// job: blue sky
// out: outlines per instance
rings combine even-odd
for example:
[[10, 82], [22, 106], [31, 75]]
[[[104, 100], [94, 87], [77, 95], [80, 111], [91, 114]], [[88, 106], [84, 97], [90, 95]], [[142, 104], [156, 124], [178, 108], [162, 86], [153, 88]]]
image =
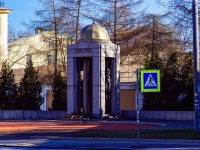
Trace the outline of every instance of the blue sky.
[[36, 9], [38, 5], [38, 1], [36, 0], [3, 0], [5, 4], [4, 3], [4, 7], [5, 7], [12, 10], [12, 13], [8, 15], [9, 26], [10, 26], [16, 30], [23, 30], [24, 28], [24, 26], [22, 26], [22, 21], [28, 22], [30, 17], [31, 18], [34, 19], [35, 17], [34, 12]]
[[[29, 18], [34, 19], [36, 19], [34, 13], [34, 12], [38, 7], [38, 0], [1, 0], [5, 2], [5, 7], [11, 9], [12, 11], [11, 15], [10, 13], [8, 18], [9, 20], [9, 26], [16, 30], [16, 31], [23, 30], [26, 28], [22, 25], [22, 21], [27, 22], [29, 21]], [[161, 13], [163, 12], [163, 8], [158, 6], [159, 5], [155, 4], [154, 0], [146, 0], [144, 7], [148, 7], [147, 12], [150, 13]]]

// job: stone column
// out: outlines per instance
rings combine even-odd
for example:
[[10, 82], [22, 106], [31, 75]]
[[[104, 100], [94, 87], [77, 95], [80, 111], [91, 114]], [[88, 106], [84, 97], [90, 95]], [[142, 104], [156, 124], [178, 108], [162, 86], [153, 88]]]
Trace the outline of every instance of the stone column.
[[93, 56], [93, 115], [99, 118], [101, 118], [105, 113], [105, 57], [102, 56], [102, 54], [101, 49], [97, 49], [99, 50], [95, 52]]
[[78, 86], [77, 88], [78, 80], [78, 75], [79, 77], [77, 70], [77, 62], [76, 58], [73, 57], [73, 54], [69, 54], [68, 52], [67, 65], [68, 63], [67, 68], [67, 113], [70, 114], [74, 112], [75, 112], [79, 111], [77, 110], [78, 106], [77, 107], [78, 94], [77, 96], [78, 90]]

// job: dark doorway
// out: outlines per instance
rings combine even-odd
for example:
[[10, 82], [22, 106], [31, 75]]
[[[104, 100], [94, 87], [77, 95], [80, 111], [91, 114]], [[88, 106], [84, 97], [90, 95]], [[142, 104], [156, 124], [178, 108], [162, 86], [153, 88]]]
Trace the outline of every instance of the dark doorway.
[[105, 61], [105, 114], [111, 114], [111, 111], [112, 107], [111, 109], [112, 104], [111, 106], [112, 100], [112, 95], [111, 97], [112, 93], [112, 73], [113, 75], [112, 70], [112, 65], [113, 59], [111, 58], [106, 58]]
[[81, 112], [88, 113], [92, 113], [92, 78], [92, 58], [77, 58], [78, 64], [78, 97], [78, 111]]

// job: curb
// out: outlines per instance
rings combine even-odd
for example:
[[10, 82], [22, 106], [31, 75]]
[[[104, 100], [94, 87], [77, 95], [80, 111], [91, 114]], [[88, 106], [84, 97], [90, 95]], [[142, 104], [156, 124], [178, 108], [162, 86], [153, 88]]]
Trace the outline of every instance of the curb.
[[[8, 138], [11, 139], [46, 139], [63, 140], [74, 140], [83, 141], [87, 140], [92, 141], [128, 141], [136, 142], [139, 140], [135, 138], [134, 139], [132, 138], [101, 138], [85, 137], [71, 137], [55, 136], [28, 136], [24, 135], [20, 136], [12, 135], [8, 135], [1, 138], [0, 139], [0, 140]], [[140, 142], [175, 142], [192, 143], [190, 142], [195, 143], [200, 143], [200, 140], [196, 140], [180, 139], [139, 139]]]

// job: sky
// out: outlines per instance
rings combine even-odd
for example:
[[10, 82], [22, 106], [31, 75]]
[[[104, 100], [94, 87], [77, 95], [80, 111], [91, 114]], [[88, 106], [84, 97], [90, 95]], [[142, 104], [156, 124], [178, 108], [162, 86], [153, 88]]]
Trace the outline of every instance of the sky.
[[[29, 22], [29, 19], [36, 19], [35, 14], [34, 16], [34, 11], [37, 10], [38, 6], [39, 6], [38, 1], [39, 0], [0, 0], [0, 1], [4, 1], [4, 7], [12, 10], [12, 12], [13, 13], [9, 14], [8, 19], [9, 23], [9, 27], [13, 28], [15, 31], [26, 30], [24, 26], [22, 24], [23, 21], [27, 23]], [[154, 1], [156, 0], [146, 0], [144, 7], [147, 7], [147, 12], [150, 13], [161, 13], [163, 12], [163, 8], [160, 6], [158, 6]]]
[[8, 21], [9, 27], [10, 27], [18, 31], [21, 30], [25, 30], [25, 28], [22, 24], [23, 21], [28, 23], [30, 18], [33, 19], [35, 19], [34, 11], [36, 10], [38, 5], [38, 1], [36, 0], [0, 0], [0, 1], [4, 1], [4, 7], [12, 10], [12, 13], [8, 15]]

